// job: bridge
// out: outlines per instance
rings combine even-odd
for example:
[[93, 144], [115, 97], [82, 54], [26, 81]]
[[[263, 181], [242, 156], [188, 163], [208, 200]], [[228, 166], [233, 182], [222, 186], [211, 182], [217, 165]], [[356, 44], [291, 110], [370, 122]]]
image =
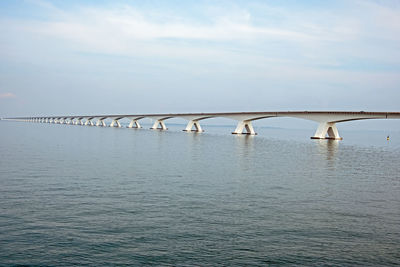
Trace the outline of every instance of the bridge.
[[[375, 119], [400, 119], [400, 112], [367, 112], [361, 111], [357, 112], [351, 111], [277, 111], [275, 112], [236, 112], [214, 113], [188, 113], [166, 114], [136, 114], [102, 115], [84, 115], [50, 116], [21, 117], [7, 118], [3, 118], [3, 120], [11, 120], [33, 122], [74, 125], [122, 127], [119, 121], [124, 118], [131, 120], [127, 128], [142, 128], [139, 122], [142, 119], [148, 118], [154, 120], [154, 124], [150, 129], [167, 130], [165, 121], [172, 118], [181, 118], [188, 121], [186, 128], [182, 131], [201, 133], [203, 130], [199, 122], [207, 119], [220, 117], [238, 121], [236, 129], [231, 134], [241, 134], [256, 135], [251, 121], [269, 118], [282, 117], [287, 117], [296, 118], [314, 121], [319, 124], [314, 136], [310, 139], [325, 139], [342, 140], [337, 129], [336, 124], [338, 123], [356, 120]], [[108, 126], [105, 121], [107, 119], [112, 120]]]

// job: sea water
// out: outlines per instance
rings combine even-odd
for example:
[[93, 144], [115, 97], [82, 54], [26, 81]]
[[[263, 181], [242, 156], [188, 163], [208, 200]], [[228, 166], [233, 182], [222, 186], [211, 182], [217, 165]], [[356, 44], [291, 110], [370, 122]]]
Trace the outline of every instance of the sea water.
[[342, 141], [310, 140], [313, 131], [260, 128], [257, 136], [238, 136], [230, 134], [234, 127], [205, 127], [207, 132], [199, 134], [182, 132], [183, 125], [170, 126], [168, 131], [13, 122], [0, 121], [0, 265], [19, 265], [64, 266], [78, 265], [107, 266], [115, 265], [204, 266], [228, 265], [232, 266], [265, 265], [400, 266], [400, 135], [394, 135], [389, 142], [381, 133], [367, 132], [340, 132], [346, 139]]

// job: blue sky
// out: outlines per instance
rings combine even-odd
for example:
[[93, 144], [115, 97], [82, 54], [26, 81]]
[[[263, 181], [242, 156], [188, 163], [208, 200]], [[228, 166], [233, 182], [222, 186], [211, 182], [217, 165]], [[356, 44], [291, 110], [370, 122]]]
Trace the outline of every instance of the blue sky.
[[54, 1], [36, 0], [14, 1], [2, 0], [0, 6], [0, 116], [67, 114], [243, 111], [294, 110], [351, 110], [400, 111], [400, 1], [157, 1]]

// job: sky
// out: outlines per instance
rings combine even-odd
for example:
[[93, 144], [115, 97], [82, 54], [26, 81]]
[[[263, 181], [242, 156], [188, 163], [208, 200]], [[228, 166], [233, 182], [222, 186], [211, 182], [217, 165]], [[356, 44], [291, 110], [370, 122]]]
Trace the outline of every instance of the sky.
[[159, 0], [137, 1], [93, 1], [1, 0], [0, 8], [0, 117], [65, 114], [112, 114], [259, 111], [312, 110], [400, 111], [400, 1], [349, 1], [301, 1], [297, 0], [277, 1], [244, 1]]

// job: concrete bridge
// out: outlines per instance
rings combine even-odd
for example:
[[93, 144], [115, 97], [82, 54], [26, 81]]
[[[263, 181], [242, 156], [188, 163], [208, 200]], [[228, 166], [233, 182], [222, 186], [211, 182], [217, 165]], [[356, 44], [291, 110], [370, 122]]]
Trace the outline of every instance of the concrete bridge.
[[100, 126], [107, 127], [105, 119], [111, 119], [110, 127], [122, 127], [119, 121], [125, 118], [130, 120], [129, 128], [142, 128], [139, 122], [141, 119], [148, 118], [154, 120], [154, 124], [150, 129], [167, 130], [165, 121], [171, 118], [181, 118], [187, 120], [188, 123], [184, 131], [193, 132], [204, 132], [199, 122], [206, 119], [219, 117], [232, 119], [238, 121], [236, 129], [231, 134], [242, 134], [257, 135], [252, 125], [252, 121], [269, 118], [280, 117], [285, 117], [298, 118], [317, 122], [319, 125], [312, 139], [326, 139], [341, 140], [336, 124], [342, 122], [357, 120], [372, 119], [400, 119], [400, 112], [366, 112], [362, 111], [358, 112], [348, 111], [279, 111], [275, 112], [236, 112], [214, 113], [188, 113], [166, 114], [131, 114], [109, 115], [51, 116], [22, 117], [6, 118], [2, 120], [12, 120], [34, 122], [64, 124], [75, 125]]

